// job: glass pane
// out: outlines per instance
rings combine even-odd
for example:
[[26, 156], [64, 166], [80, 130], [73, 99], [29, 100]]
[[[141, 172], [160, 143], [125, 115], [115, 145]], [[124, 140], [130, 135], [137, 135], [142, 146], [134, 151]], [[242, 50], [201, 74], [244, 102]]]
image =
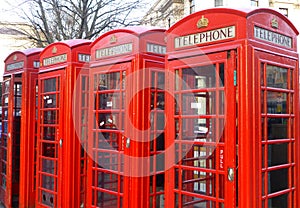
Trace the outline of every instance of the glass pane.
[[98, 135], [98, 148], [105, 149], [115, 149], [117, 150], [119, 146], [118, 142], [118, 134], [114, 133], [103, 132], [99, 132]]
[[275, 92], [268, 91], [267, 94], [267, 107], [268, 113], [275, 114], [288, 113], [287, 108], [287, 93]]
[[[192, 170], [183, 170], [182, 173], [183, 180], [182, 183], [182, 191], [194, 192], [209, 196], [215, 196], [215, 181], [214, 183], [215, 178], [215, 174], [207, 172], [196, 171]], [[223, 187], [222, 184], [221, 187]]]
[[[121, 107], [122, 102], [121, 101], [125, 99], [123, 97], [121, 100], [120, 93], [115, 92], [117, 93], [98, 94], [98, 109], [120, 109]], [[122, 107], [123, 109], [124, 107], [124, 103]]]
[[43, 127], [44, 132], [43, 133], [43, 138], [41, 139], [46, 140], [55, 141], [56, 129], [56, 127], [50, 127], [46, 126], [48, 127]]
[[53, 92], [57, 91], [56, 86], [56, 84], [57, 78], [50, 78], [52, 79], [48, 79], [44, 80], [44, 92]]
[[276, 66], [271, 65], [267, 65], [266, 67], [267, 77], [267, 86], [269, 87], [282, 88], [287, 89], [287, 77], [288, 71], [287, 69]]
[[56, 117], [57, 111], [55, 110], [51, 111], [44, 111], [44, 124], [56, 124], [57, 122], [57, 115]]
[[57, 164], [54, 160], [42, 159], [42, 171], [47, 173], [54, 174], [55, 172], [55, 165], [57, 165]]
[[120, 118], [119, 114], [105, 113], [99, 113], [98, 116], [98, 128], [103, 129], [122, 129]]
[[15, 89], [15, 95], [22, 95], [22, 84], [18, 83], [15, 83], [15, 87], [14, 85]]
[[43, 96], [44, 108], [53, 108], [57, 107], [57, 103], [56, 101], [57, 99], [56, 94], [51, 94]]
[[287, 139], [288, 137], [287, 127], [288, 119], [282, 118], [269, 118], [268, 121], [268, 138], [269, 140], [278, 139]]
[[283, 194], [285, 195], [282, 195], [272, 198], [268, 200], [268, 204], [269, 206], [267, 207], [277, 208], [277, 207], [279, 208], [290, 207], [292, 206], [288, 206], [288, 194]]
[[56, 156], [56, 148], [55, 150], [56, 145], [52, 143], [43, 143], [45, 142], [41, 143], [42, 145], [42, 156], [48, 157], [51, 158], [55, 158]]
[[42, 187], [46, 189], [54, 191], [54, 178], [50, 176], [44, 175], [42, 175]]
[[280, 170], [276, 170], [268, 172], [268, 179], [269, 183], [268, 188], [268, 192], [269, 194], [283, 190], [287, 189], [288, 187], [288, 169], [278, 169]]
[[104, 74], [97, 75], [97, 78], [95, 79], [95, 83], [94, 83], [97, 90], [107, 90], [116, 89], [120, 89], [120, 85], [122, 88], [122, 84], [120, 78], [120, 72], [116, 72], [112, 73]]
[[288, 144], [284, 143], [282, 144], [276, 144], [268, 145], [268, 166], [274, 166], [288, 163]]
[[217, 78], [215, 65], [207, 65], [209, 66], [204, 66], [192, 68], [183, 69], [182, 74], [183, 84], [182, 88], [185, 89], [195, 89], [212, 88], [216, 87], [216, 78]]
[[98, 172], [98, 187], [101, 188], [113, 191], [118, 192], [118, 175], [114, 174], [111, 174], [102, 172]]

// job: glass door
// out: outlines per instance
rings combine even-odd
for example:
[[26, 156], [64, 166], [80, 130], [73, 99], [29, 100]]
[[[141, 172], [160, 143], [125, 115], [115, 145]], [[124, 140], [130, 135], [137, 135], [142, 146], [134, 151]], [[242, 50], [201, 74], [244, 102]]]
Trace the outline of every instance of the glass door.
[[38, 111], [39, 115], [38, 138], [38, 148], [37, 159], [38, 163], [37, 172], [37, 184], [38, 204], [49, 207], [60, 207], [60, 200], [58, 196], [60, 196], [61, 184], [60, 177], [61, 179], [62, 147], [62, 137], [61, 137], [63, 129], [60, 128], [61, 122], [61, 104], [62, 96], [61, 92], [62, 88], [61, 83], [62, 72], [56, 72], [51, 74], [40, 75], [39, 80], [39, 106]]
[[89, 147], [90, 165], [88, 168], [88, 178], [90, 178], [91, 183], [88, 184], [92, 195], [91, 200], [92, 198], [91, 207], [101, 207], [105, 208], [112, 207], [117, 208], [122, 207], [123, 199], [123, 183], [124, 179], [123, 174], [123, 165], [122, 156], [124, 152], [124, 144], [123, 140], [124, 128], [125, 82], [126, 68], [118, 65], [111, 68], [107, 66], [95, 69], [91, 69], [91, 82], [90, 89], [92, 93], [90, 103], [93, 108], [89, 118], [89, 139], [88, 143]]
[[295, 128], [297, 128], [295, 121], [295, 114], [299, 111], [298, 106], [294, 105], [298, 87], [297, 78], [298, 74], [296, 69], [298, 63], [294, 60], [281, 58], [258, 52], [259, 56], [257, 62], [260, 69], [260, 92], [261, 114], [261, 134], [259, 142], [261, 149], [259, 153], [261, 160], [261, 167], [259, 171], [261, 186], [261, 207], [295, 207], [296, 199], [295, 189], [297, 180], [296, 171], [296, 151]]
[[224, 52], [188, 58], [179, 60], [169, 61], [170, 71], [168, 74], [171, 85], [172, 98], [167, 100], [167, 107], [168, 119], [171, 123], [167, 128], [167, 135], [171, 137], [166, 148], [173, 146], [175, 151], [173, 158], [175, 164], [170, 170], [168, 175], [170, 179], [170, 186], [166, 186], [169, 190], [168, 207], [199, 207], [212, 208], [235, 207], [236, 162], [236, 101], [235, 97], [236, 93], [235, 84], [235, 51], [226, 51]]

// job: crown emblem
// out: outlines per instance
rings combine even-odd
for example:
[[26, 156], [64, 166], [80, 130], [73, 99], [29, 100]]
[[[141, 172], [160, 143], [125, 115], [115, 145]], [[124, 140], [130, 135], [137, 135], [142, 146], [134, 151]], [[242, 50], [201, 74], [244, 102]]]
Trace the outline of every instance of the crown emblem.
[[278, 29], [278, 20], [275, 18], [274, 17], [271, 21], [271, 27], [274, 28]]
[[202, 16], [200, 20], [197, 22], [197, 26], [199, 29], [205, 27], [207, 27], [209, 23], [209, 20], [203, 16]]
[[13, 61], [16, 61], [17, 60], [17, 56], [16, 53], [13, 57]]
[[110, 43], [112, 44], [117, 42], [117, 37], [114, 35], [112, 35], [110, 39]]
[[53, 47], [52, 52], [53, 54], [57, 53], [57, 48], [55, 47]]

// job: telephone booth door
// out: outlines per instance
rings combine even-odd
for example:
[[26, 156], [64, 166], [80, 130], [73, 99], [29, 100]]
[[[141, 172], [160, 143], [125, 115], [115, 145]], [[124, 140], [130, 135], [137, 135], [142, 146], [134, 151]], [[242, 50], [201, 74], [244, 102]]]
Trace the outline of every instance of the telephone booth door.
[[38, 94], [39, 110], [38, 114], [40, 119], [39, 129], [38, 130], [40, 135], [37, 142], [39, 151], [37, 159], [38, 163], [37, 172], [38, 170], [37, 195], [38, 204], [42, 204], [47, 207], [59, 207], [61, 200], [61, 185], [62, 163], [60, 162], [62, 158], [62, 140], [61, 140], [64, 129], [61, 128], [62, 122], [61, 118], [63, 113], [62, 103], [63, 97], [62, 89], [63, 89], [62, 83], [63, 75], [63, 71], [61, 71], [45, 75], [47, 76], [40, 75], [39, 80], [39, 92]]
[[171, 125], [166, 129], [166, 133], [169, 137], [167, 141], [167, 148], [174, 145], [174, 155], [168, 156], [168, 160], [173, 159], [175, 166], [168, 171], [167, 178], [170, 178], [168, 189], [166, 192], [166, 203], [168, 207], [198, 207], [213, 208], [236, 207], [235, 197], [236, 181], [236, 121], [236, 92], [234, 79], [235, 61], [235, 49], [188, 58], [181, 58], [170, 60], [168, 64], [169, 68], [168, 75], [171, 85], [169, 85], [171, 94], [168, 95], [166, 108], [167, 112], [167, 118]]
[[123, 199], [124, 182], [123, 169], [123, 156], [125, 143], [123, 133], [124, 135], [125, 89], [125, 82], [126, 70], [131, 66], [130, 65], [120, 65], [112, 66], [112, 68], [106, 66], [95, 70], [91, 70], [90, 81], [90, 89], [92, 89], [92, 95], [90, 95], [90, 104], [93, 108], [93, 111], [89, 118], [89, 123], [92, 128], [89, 132], [89, 143], [88, 141], [90, 156], [92, 159], [89, 170], [94, 179], [87, 184], [92, 184], [92, 207], [115, 207], [122, 207]]
[[2, 154], [1, 157], [1, 201], [7, 206], [18, 206], [19, 190], [20, 159], [20, 133], [21, 113], [22, 79], [22, 74], [15, 74], [8, 78], [4, 78], [3, 87], [3, 106], [2, 110], [3, 114], [2, 124], [3, 128], [2, 134], [1, 149]]

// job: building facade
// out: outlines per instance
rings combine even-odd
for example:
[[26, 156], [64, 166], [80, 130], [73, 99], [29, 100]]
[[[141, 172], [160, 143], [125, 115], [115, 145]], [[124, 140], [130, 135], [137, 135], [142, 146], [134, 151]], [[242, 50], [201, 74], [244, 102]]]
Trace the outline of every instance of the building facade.
[[300, 32], [300, 22], [298, 21], [300, 17], [300, 0], [238, 0], [240, 1], [232, 0], [173, 0], [159, 0], [153, 4], [153, 5], [144, 17], [142, 21], [142, 25], [153, 26], [157, 26], [165, 28], [168, 28], [178, 21], [184, 17], [197, 11], [214, 7], [246, 8], [249, 7], [273, 8], [279, 10], [291, 20]]
[[7, 56], [12, 52], [17, 50], [21, 50], [34, 47], [34, 45], [32, 41], [28, 39], [26, 35], [23, 31], [27, 30], [27, 32], [30, 28], [30, 26], [26, 24], [22, 23], [1, 22], [0, 23], [0, 37], [1, 35], [0, 44], [1, 49], [0, 56], [0, 80], [2, 80], [4, 67], [4, 61]]

